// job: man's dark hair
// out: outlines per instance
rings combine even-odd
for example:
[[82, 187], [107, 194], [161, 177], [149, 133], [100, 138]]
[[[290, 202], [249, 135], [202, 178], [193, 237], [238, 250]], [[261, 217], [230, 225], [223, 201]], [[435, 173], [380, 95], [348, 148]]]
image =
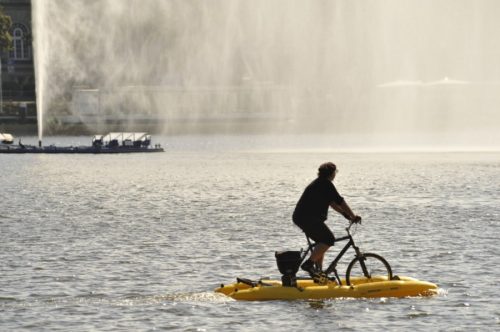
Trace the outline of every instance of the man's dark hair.
[[318, 169], [318, 177], [325, 178], [327, 178], [331, 176], [335, 173], [336, 169], [336, 165], [331, 162], [327, 162], [322, 164], [321, 164]]

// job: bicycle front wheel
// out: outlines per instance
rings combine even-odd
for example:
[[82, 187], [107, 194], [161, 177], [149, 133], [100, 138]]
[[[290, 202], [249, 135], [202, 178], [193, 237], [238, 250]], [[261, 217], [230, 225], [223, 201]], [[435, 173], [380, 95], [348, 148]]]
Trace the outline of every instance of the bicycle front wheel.
[[372, 253], [365, 253], [360, 256], [353, 259], [348, 266], [346, 273], [346, 284], [351, 286], [351, 282], [358, 277], [362, 277], [370, 279], [374, 278], [385, 277], [389, 280], [391, 280], [393, 276], [392, 274], [392, 270], [389, 264], [382, 256]]

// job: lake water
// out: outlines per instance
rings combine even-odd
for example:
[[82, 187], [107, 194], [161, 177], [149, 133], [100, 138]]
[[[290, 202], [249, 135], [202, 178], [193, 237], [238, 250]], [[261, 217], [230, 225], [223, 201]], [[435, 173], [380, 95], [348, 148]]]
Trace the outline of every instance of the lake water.
[[[314, 137], [258, 136], [178, 136], [156, 138], [166, 149], [166, 153], [121, 155], [0, 155], [0, 330], [74, 331], [161, 330], [208, 331], [230, 330], [239, 331], [277, 330], [331, 331], [430, 330], [463, 331], [500, 329], [500, 250], [498, 244], [500, 236], [500, 153], [360, 153], [336, 152]], [[212, 291], [221, 283], [232, 283], [236, 277], [258, 278], [264, 276], [279, 277], [274, 258], [274, 250], [297, 249], [305, 246], [305, 237], [290, 223], [294, 206], [305, 186], [315, 177], [317, 166], [324, 161], [336, 162], [340, 171], [334, 183], [354, 210], [363, 217], [363, 224], [356, 229], [355, 238], [362, 249], [383, 255], [391, 264], [395, 273], [437, 283], [440, 288], [439, 295], [429, 298], [340, 299], [317, 301], [238, 302]], [[337, 235], [342, 234], [346, 222], [331, 211], [328, 223]], [[87, 137], [48, 138], [46, 143], [87, 144]], [[339, 249], [333, 247], [329, 259]]]

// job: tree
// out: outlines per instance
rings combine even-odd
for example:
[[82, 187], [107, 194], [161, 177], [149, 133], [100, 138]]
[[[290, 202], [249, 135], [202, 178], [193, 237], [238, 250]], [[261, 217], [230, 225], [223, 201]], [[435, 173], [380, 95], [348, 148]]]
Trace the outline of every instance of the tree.
[[0, 6], [0, 51], [7, 51], [11, 49], [12, 45], [12, 37], [10, 33], [10, 29], [12, 24], [12, 21], [10, 17], [4, 13], [4, 9]]
[[12, 21], [10, 17], [4, 13], [4, 9], [0, 5], [0, 114], [4, 113], [3, 112], [3, 95], [1, 71], [2, 71], [1, 58], [4, 52], [9, 51], [12, 47], [12, 37], [10, 33], [10, 29], [12, 24]]

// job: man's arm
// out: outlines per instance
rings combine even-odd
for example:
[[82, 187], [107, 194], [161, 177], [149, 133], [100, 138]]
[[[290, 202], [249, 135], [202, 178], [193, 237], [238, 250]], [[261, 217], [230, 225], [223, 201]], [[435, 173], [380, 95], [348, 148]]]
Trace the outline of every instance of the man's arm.
[[353, 221], [359, 218], [359, 220], [362, 219], [353, 213], [353, 212], [344, 199], [340, 204], [333, 203], [332, 202], [330, 206], [336, 211], [341, 214], [347, 219]]

